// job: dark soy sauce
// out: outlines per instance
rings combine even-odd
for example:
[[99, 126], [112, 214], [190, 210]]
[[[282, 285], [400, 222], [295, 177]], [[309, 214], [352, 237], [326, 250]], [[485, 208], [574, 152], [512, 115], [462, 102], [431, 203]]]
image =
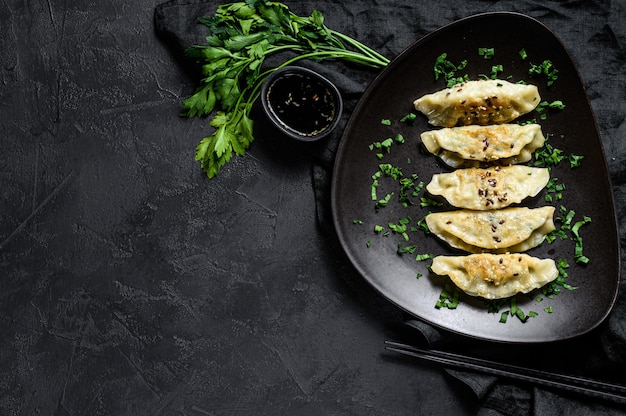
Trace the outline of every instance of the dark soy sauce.
[[302, 136], [311, 136], [321, 133], [329, 127], [336, 115], [337, 105], [332, 91], [325, 85], [317, 80], [301, 74], [286, 74], [274, 81], [269, 88], [267, 94], [267, 99], [271, 110], [285, 127]]

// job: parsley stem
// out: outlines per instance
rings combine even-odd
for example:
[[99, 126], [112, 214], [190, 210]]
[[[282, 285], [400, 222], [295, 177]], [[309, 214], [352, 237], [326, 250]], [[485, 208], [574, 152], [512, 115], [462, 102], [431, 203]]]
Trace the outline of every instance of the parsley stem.
[[380, 61], [383, 65], [387, 65], [390, 61], [390, 60], [371, 48], [352, 38], [340, 32], [332, 30], [330, 32], [335, 36], [347, 42], [354, 47], [360, 51]]

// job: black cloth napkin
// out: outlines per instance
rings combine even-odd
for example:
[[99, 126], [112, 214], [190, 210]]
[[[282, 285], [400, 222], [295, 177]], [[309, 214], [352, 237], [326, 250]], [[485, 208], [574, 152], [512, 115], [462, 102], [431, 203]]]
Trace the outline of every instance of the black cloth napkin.
[[[618, 1], [589, 2], [516, 0], [506, 1], [469, 0], [465, 2], [441, 1], [390, 0], [375, 3], [346, 0], [341, 2], [319, 1], [285, 2], [293, 12], [307, 16], [315, 8], [324, 14], [328, 26], [362, 41], [391, 59], [428, 32], [466, 16], [487, 11], [515, 11], [535, 17], [552, 29], [563, 42], [578, 66], [592, 104], [605, 148], [616, 200], [618, 219], [626, 214], [626, 79], [626, 4]], [[483, 342], [463, 339], [409, 317], [404, 321], [405, 333], [410, 342], [423, 344], [430, 347], [462, 345], [464, 352], [532, 365], [617, 381], [626, 380], [622, 374], [626, 369], [626, 301], [624, 295], [620, 295], [613, 311], [605, 323], [589, 335], [563, 343], [534, 346], [495, 346]], [[447, 370], [452, 378], [468, 387], [481, 407], [479, 414], [535, 415], [556, 414], [580, 415], [621, 413], [614, 405], [546, 391], [468, 372]], [[376, 75], [375, 71], [330, 61], [319, 63], [302, 61], [299, 65], [307, 66], [325, 75], [338, 86], [346, 103], [341, 126], [326, 140], [300, 146], [298, 150], [311, 162], [319, 225], [326, 233], [334, 234], [330, 209], [330, 187], [334, 158], [341, 132], [360, 96]], [[195, 44], [203, 44], [208, 30], [197, 22], [198, 17], [212, 15], [220, 3], [216, 1], [197, 1], [171, 0], [157, 6], [154, 13], [156, 33], [170, 49], [174, 60], [193, 82], [200, 78], [197, 64], [184, 55], [184, 49]], [[270, 127], [255, 118], [255, 136], [260, 137], [270, 136]], [[620, 224], [620, 237], [623, 247], [626, 233], [624, 224]], [[622, 250], [622, 263], [626, 259]]]

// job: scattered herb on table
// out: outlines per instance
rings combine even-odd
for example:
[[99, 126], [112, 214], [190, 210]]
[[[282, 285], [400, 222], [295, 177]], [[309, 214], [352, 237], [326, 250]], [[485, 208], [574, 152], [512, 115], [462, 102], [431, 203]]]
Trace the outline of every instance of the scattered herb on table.
[[[253, 140], [253, 121], [250, 117], [251, 108], [259, 95], [260, 88], [267, 75], [279, 68], [304, 59], [319, 61], [331, 59], [341, 60], [372, 68], [382, 68], [388, 64], [389, 60], [371, 48], [348, 36], [327, 27], [321, 12], [314, 10], [308, 18], [294, 14], [284, 3], [263, 0], [249, 0], [220, 5], [213, 16], [199, 18], [201, 23], [207, 26], [211, 33], [206, 39], [206, 45], [196, 45], [186, 51], [189, 56], [197, 59], [202, 66], [202, 79], [194, 94], [183, 101], [182, 117], [208, 116], [215, 111], [210, 123], [216, 130], [209, 136], [202, 139], [196, 148], [195, 158], [210, 179], [218, 174], [222, 166], [232, 158], [233, 153], [243, 156]], [[281, 64], [272, 68], [265, 68], [263, 64], [267, 57], [284, 52], [291, 52]]]

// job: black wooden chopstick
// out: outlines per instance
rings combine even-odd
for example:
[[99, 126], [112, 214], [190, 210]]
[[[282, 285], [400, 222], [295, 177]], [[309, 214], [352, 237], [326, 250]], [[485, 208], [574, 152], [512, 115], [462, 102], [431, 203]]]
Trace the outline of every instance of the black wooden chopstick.
[[591, 397], [618, 403], [626, 404], [626, 386], [609, 383], [598, 380], [568, 375], [522, 367], [443, 351], [423, 349], [408, 345], [390, 341], [385, 341], [387, 350], [396, 352], [432, 362], [459, 369], [472, 371], [529, 383], [539, 386], [581, 394]]

